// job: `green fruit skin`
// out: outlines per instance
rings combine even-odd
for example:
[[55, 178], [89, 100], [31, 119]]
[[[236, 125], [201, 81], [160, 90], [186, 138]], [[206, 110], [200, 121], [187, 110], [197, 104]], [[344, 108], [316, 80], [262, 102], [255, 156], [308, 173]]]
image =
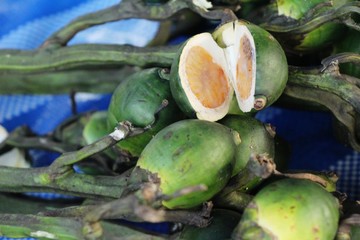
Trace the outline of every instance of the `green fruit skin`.
[[310, 9], [314, 8], [317, 4], [325, 2], [329, 2], [326, 0], [309, 0], [305, 1], [287, 0], [277, 0], [274, 4], [278, 10], [278, 11], [283, 13], [285, 16], [298, 20], [302, 18]]
[[[256, 60], [256, 67], [255, 99], [261, 98], [266, 100], [265, 105], [260, 110], [272, 104], [278, 99], [285, 89], [288, 78], [288, 65], [285, 53], [278, 41], [268, 32], [262, 28], [258, 26], [239, 19], [239, 23], [246, 26], [252, 35], [255, 44]], [[225, 28], [232, 27], [232, 21], [219, 26], [212, 35], [221, 48], [226, 46], [222, 38], [222, 33]], [[234, 114], [239, 114], [240, 109], [237, 109], [232, 102], [230, 110]], [[258, 111], [253, 108], [251, 113], [255, 113]]]
[[[99, 111], [94, 113], [89, 117], [87, 122], [84, 127], [82, 134], [85, 144], [91, 144], [109, 134], [110, 132], [108, 129], [107, 121], [108, 113], [107, 111]], [[111, 148], [108, 149], [103, 152], [112, 159], [116, 159], [117, 157], [117, 152], [115, 151]]]
[[[294, 34], [288, 35], [283, 39], [279, 40], [284, 44], [285, 48], [291, 49], [296, 52], [305, 53], [309, 53], [318, 50], [322, 49], [327, 46], [337, 41], [342, 35], [346, 31], [346, 27], [344, 25], [336, 23], [326, 23], [309, 32], [302, 34]], [[288, 0], [282, 1], [278, 0], [273, 6], [268, 8], [275, 11], [271, 14], [279, 16], [281, 12], [287, 17], [292, 20], [296, 21], [300, 20], [310, 11], [317, 5], [323, 3], [331, 3], [327, 0], [314, 0], [304, 1]], [[335, 8], [339, 7], [344, 4], [353, 0], [334, 0], [336, 1], [331, 1], [333, 5], [332, 7], [324, 7], [324, 9]], [[291, 41], [291, 47], [289, 44]]]
[[241, 143], [237, 146], [235, 156], [236, 162], [233, 170], [232, 175], [233, 176], [237, 174], [245, 167], [247, 163], [250, 158], [251, 154], [267, 154], [269, 158], [275, 159], [275, 148], [274, 135], [271, 135], [265, 124], [258, 120], [254, 118], [249, 116], [244, 116], [228, 115], [218, 122], [236, 131], [240, 134]]
[[[269, 33], [256, 25], [241, 21], [241, 22], [247, 26], [254, 39], [256, 51], [256, 78], [255, 97], [266, 98], [265, 108], [275, 102], [280, 96], [284, 90], [288, 79], [288, 66], [286, 56], [281, 46], [275, 38]], [[196, 115], [182, 87], [178, 72], [180, 57], [183, 47], [182, 47], [174, 61], [171, 68], [171, 78], [170, 85], [174, 98], [183, 112], [189, 117], [194, 118]], [[217, 39], [219, 35], [218, 32], [221, 32], [221, 25], [219, 31], [214, 33], [213, 36], [220, 46], [222, 46], [221, 40]], [[232, 107], [230, 111], [237, 112], [241, 110]], [[253, 112], [257, 112], [253, 108]]]
[[92, 114], [88, 121], [85, 125], [82, 135], [85, 140], [86, 144], [90, 144], [103, 137], [110, 133], [108, 130], [107, 125], [107, 111], [100, 111], [93, 114]]
[[187, 41], [182, 44], [182, 45], [172, 63], [170, 73], [170, 87], [172, 95], [181, 110], [187, 117], [192, 118], [196, 118], [196, 113], [191, 105], [181, 84], [181, 80], [179, 74], [178, 75], [179, 69], [179, 65], [181, 54], [183, 50], [188, 41]]
[[62, 124], [58, 126], [58, 128], [54, 130], [54, 138], [58, 141], [65, 143], [81, 146], [83, 146], [87, 144], [82, 134], [85, 126], [89, 121], [91, 117], [92, 113], [82, 113], [84, 114], [79, 114], [71, 117], [65, 120]]
[[[334, 49], [333, 53], [335, 54], [337, 53], [350, 52], [360, 54], [360, 32], [355, 30], [350, 30], [349, 28], [349, 30], [342, 40], [338, 42], [334, 45]], [[340, 72], [345, 74], [359, 78], [360, 78], [360, 67], [357, 65], [353, 63], [343, 63], [345, 64], [340, 64]]]
[[278, 41], [267, 31], [253, 24], [246, 24], [247, 27], [251, 33], [254, 39], [256, 55], [256, 75], [255, 98], [260, 97], [266, 97], [266, 107], [274, 103], [278, 99], [285, 89], [288, 78], [288, 65], [285, 53]]
[[235, 211], [224, 209], [214, 209], [211, 215], [212, 219], [210, 225], [204, 228], [200, 228], [190, 225], [186, 225], [177, 239], [182, 240], [218, 240], [229, 239], [233, 230], [237, 224], [240, 220], [241, 214]]
[[252, 201], [247, 207], [244, 212], [241, 220], [232, 235], [233, 239], [260, 239], [297, 240], [312, 239], [325, 240], [334, 239], [337, 231], [339, 216], [339, 202], [333, 195], [316, 183], [302, 179], [283, 179], [274, 182], [266, 186], [257, 193]]
[[351, 239], [355, 240], [356, 239], [360, 239], [360, 227], [358, 226], [353, 226], [351, 229], [351, 235], [350, 233]]
[[307, 13], [319, 4], [324, 3], [330, 3], [331, 1], [332, 6], [336, 7], [336, 8], [348, 2], [354, 1], [352, 0], [331, 0], [333, 1], [325, 0], [308, 0], [304, 1], [290, 0], [277, 0], [275, 5], [276, 5], [277, 10], [278, 8], [284, 15], [293, 19], [300, 20]]
[[[159, 75], [160, 68], [153, 68], [140, 71], [130, 76], [118, 85], [113, 94], [108, 109], [108, 130], [113, 131], [119, 121], [129, 121], [136, 127], [143, 128], [152, 124], [151, 129], [141, 134], [124, 139], [117, 144], [120, 150], [134, 157], [138, 157], [145, 146], [157, 132], [166, 126], [180, 119], [179, 111], [171, 95], [169, 84], [169, 81], [162, 79]], [[168, 100], [168, 105], [164, 108], [155, 116], [162, 104], [163, 100]]]
[[145, 148], [137, 162], [137, 166], [153, 173], [157, 173], [161, 182], [160, 187], [163, 194], [171, 194], [183, 188], [202, 184], [207, 186], [208, 190], [195, 192], [167, 201], [162, 202], [164, 206], [170, 209], [179, 208], [189, 208], [197, 206], [210, 199], [225, 186], [231, 176], [233, 168], [237, 133], [230, 129], [218, 123], [194, 119], [189, 119], [176, 122], [158, 132]]
[[302, 40], [301, 40], [300, 44], [294, 47], [295, 50], [299, 52], [303, 52], [305, 53], [314, 51], [322, 49], [327, 46], [328, 46], [337, 41], [338, 41], [339, 37], [339, 36], [343, 35], [346, 31], [346, 27], [340, 24], [336, 23], [327, 23], [310, 32], [306, 34]]

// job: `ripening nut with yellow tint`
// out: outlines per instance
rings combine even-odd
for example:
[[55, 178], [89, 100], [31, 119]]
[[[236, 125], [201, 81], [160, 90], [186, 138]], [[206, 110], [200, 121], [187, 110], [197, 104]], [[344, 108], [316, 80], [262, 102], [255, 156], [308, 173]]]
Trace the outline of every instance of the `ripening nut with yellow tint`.
[[195, 119], [186, 119], [171, 124], [164, 128], [156, 134], [146, 146], [142, 152], [137, 162], [137, 166], [158, 176], [160, 183], [160, 188], [163, 194], [170, 196], [179, 191], [185, 188], [202, 185], [206, 186], [206, 190], [202, 191], [197, 191], [169, 200], [161, 202], [163, 206], [169, 209], [185, 209], [197, 207], [209, 200], [216, 194], [223, 189], [228, 182], [231, 176], [235, 162], [235, 151], [237, 146], [241, 141], [239, 133], [219, 123]]
[[311, 239], [315, 240], [329, 240], [334, 239], [338, 226], [340, 214], [340, 204], [337, 198], [336, 198], [319, 184], [306, 179], [282, 179], [273, 182], [261, 189], [254, 197], [244, 211], [240, 221], [233, 231], [231, 239], [235, 240], [240, 239], [244, 240], [253, 239], [301, 240]]
[[288, 77], [288, 67], [285, 54], [279, 43], [265, 30], [255, 25], [242, 21], [232, 21], [219, 26], [213, 34], [205, 32], [193, 36], [184, 43], [172, 65], [170, 83], [172, 95], [182, 111], [190, 117], [211, 121], [216, 121], [224, 117], [229, 111], [232, 98], [236, 98], [240, 112], [245, 113], [258, 111], [268, 106], [277, 100], [285, 88]]

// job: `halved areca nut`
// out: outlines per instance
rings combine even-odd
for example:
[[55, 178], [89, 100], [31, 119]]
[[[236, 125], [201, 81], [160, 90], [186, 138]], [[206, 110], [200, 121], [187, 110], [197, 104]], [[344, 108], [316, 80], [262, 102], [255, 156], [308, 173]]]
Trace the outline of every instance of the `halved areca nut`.
[[189, 116], [204, 120], [215, 121], [220, 119], [226, 115], [228, 111], [231, 99], [233, 95], [233, 89], [230, 82], [228, 68], [225, 56], [225, 52], [217, 44], [210, 33], [202, 33], [194, 36], [186, 42], [180, 51], [180, 53], [173, 63], [171, 70], [171, 79], [170, 84], [172, 93], [180, 108]]
[[280, 45], [269, 33], [257, 26], [240, 21], [234, 21], [219, 26], [213, 34], [203, 33], [194, 36], [187, 41], [180, 50], [171, 68], [171, 79], [170, 84], [172, 93], [179, 106], [188, 116], [211, 121], [216, 121], [224, 117], [229, 111], [231, 100], [235, 90], [236, 100], [241, 113], [257, 111], [273, 103], [282, 93], [286, 85], [288, 73], [288, 67], [285, 54]]
[[[0, 166], [12, 167], [23, 168], [28, 168], [30, 167], [30, 163], [26, 160], [24, 152], [22, 151], [18, 148], [14, 148], [0, 155]], [[7, 130], [1, 125], [0, 126], [0, 142], [1, 144], [4, 140], [5, 141], [9, 134]]]
[[258, 26], [244, 21], [239, 20], [226, 23], [220, 26], [214, 31], [213, 36], [217, 43], [224, 49], [233, 74], [232, 81], [239, 107], [242, 112], [258, 111], [274, 103], [280, 96], [285, 88], [288, 78], [288, 66], [286, 56], [281, 46], [278, 42], [270, 33]]
[[244, 24], [238, 24], [237, 21], [221, 26], [218, 30], [214, 32], [213, 36], [220, 46], [224, 49], [226, 60], [230, 69], [230, 75], [231, 82], [236, 94], [236, 98], [240, 109], [243, 112], [247, 112], [251, 111], [254, 105], [255, 97], [254, 99], [256, 76], [256, 52], [254, 40], [248, 28]]

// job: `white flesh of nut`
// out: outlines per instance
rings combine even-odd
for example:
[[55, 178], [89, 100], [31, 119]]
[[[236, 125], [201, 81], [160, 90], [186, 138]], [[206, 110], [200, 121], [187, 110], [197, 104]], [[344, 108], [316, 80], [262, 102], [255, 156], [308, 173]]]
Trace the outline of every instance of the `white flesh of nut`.
[[[249, 112], [253, 108], [255, 99], [254, 96], [255, 92], [256, 74], [256, 57], [255, 44], [252, 36], [250, 32], [246, 26], [234, 23], [232, 28], [228, 28], [223, 31], [222, 36], [223, 41], [226, 46], [224, 49], [227, 63], [231, 72], [230, 75], [230, 79], [235, 91], [239, 108], [244, 112]], [[240, 41], [243, 37], [247, 38], [250, 42], [252, 55], [252, 78], [249, 96], [248, 98], [244, 99], [241, 98], [237, 86], [236, 88], [237, 74], [237, 66], [239, 59], [241, 55], [240, 46]]]
[[205, 11], [209, 11], [207, 10], [213, 7], [211, 2], [210, 2], [206, 0], [193, 0], [193, 4], [197, 6]]
[[[28, 168], [31, 166], [30, 165], [25, 159], [24, 154], [17, 148], [15, 148], [1, 155], [0, 156], [0, 166], [14, 167], [23, 168]], [[0, 143], [5, 140], [8, 135], [8, 133], [4, 127], [0, 125]]]
[[[192, 47], [196, 46], [200, 46], [213, 56], [213, 62], [222, 67], [229, 80], [230, 88], [234, 88], [239, 108], [244, 112], [248, 112], [252, 110], [255, 101], [256, 67], [256, 57], [255, 44], [252, 35], [246, 26], [241, 24], [234, 22], [231, 27], [224, 29], [222, 33], [222, 40], [226, 47], [222, 48], [214, 41], [213, 36], [208, 33], [203, 33], [195, 35], [194, 37], [190, 39], [184, 48], [180, 57], [179, 70], [179, 74], [182, 86], [192, 107], [197, 114], [197, 118], [212, 121], [216, 121], [222, 118], [226, 115], [229, 108], [230, 101], [233, 95], [233, 90], [230, 90], [231, 93], [222, 105], [216, 108], [208, 108], [203, 105], [192, 91], [187, 80], [186, 67], [187, 57]], [[242, 38], [246, 38], [250, 44], [251, 57], [251, 80], [248, 97], [246, 98], [242, 98], [237, 87], [237, 65], [241, 57], [242, 52], [240, 48], [240, 43]]]
[[230, 94], [226, 99], [223, 104], [218, 107], [214, 108], [208, 108], [203, 105], [196, 96], [191, 89], [188, 81], [187, 80], [186, 67], [187, 57], [192, 47], [197, 46], [201, 46], [209, 53], [213, 56], [213, 62], [222, 67], [225, 73], [225, 75], [229, 76], [228, 69], [225, 56], [225, 52], [217, 44], [210, 33], [202, 33], [194, 36], [183, 49], [182, 53], [180, 57], [179, 68], [179, 74], [181, 81], [182, 88], [183, 88], [192, 107], [195, 111], [198, 119], [201, 119], [211, 121], [216, 121], [222, 118], [227, 114], [232, 96], [233, 96], [233, 91], [229, 81], [228, 86], [230, 89]]

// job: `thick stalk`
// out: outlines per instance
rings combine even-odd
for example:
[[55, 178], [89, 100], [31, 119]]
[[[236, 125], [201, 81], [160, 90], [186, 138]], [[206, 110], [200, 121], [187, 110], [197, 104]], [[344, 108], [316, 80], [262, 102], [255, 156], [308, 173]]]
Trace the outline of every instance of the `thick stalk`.
[[162, 240], [169, 239], [169, 236], [161, 236], [160, 234], [156, 235], [153, 235], [139, 231], [114, 223], [107, 222], [102, 220], [101, 224], [103, 229], [103, 234], [102, 239], [113, 240], [117, 240], [120, 238], [124, 240]]
[[227, 194], [217, 196], [212, 200], [214, 204], [215, 207], [220, 208], [231, 209], [240, 212], [242, 212], [250, 202], [253, 198], [253, 196], [242, 191], [233, 191]]
[[[358, 111], [360, 111], [360, 89], [356, 85], [352, 84], [347, 81], [345, 76], [331, 71], [322, 73], [319, 71], [316, 73], [307, 72], [300, 69], [300, 71], [291, 67], [289, 70], [290, 71], [288, 85], [290, 87], [296, 86], [306, 88], [307, 91], [314, 90], [326, 92], [337, 96], [348, 103], [352, 106]], [[290, 91], [285, 91], [285, 94], [290, 93]], [[323, 105], [327, 105], [324, 101]], [[299, 95], [301, 92], [298, 92]], [[318, 97], [321, 99], [321, 96]]]
[[40, 149], [57, 152], [63, 153], [76, 150], [78, 146], [74, 144], [70, 144], [56, 141], [51, 137], [47, 136], [36, 136], [32, 133], [28, 127], [24, 126], [20, 126], [11, 132], [7, 138], [0, 143], [0, 154], [1, 154], [14, 147], [19, 148], [31, 148]]
[[127, 179], [120, 176], [94, 176], [82, 174], [78, 174], [71, 170], [71, 169], [59, 175], [55, 175], [47, 168], [32, 168], [28, 169], [4, 167], [0, 167], [0, 191], [5, 192], [21, 193], [22, 192], [53, 192], [70, 195], [87, 198], [107, 199], [112, 198], [119, 198], [127, 184]]
[[117, 85], [127, 76], [134, 72], [137, 69], [128, 67], [122, 67], [119, 69], [89, 69], [85, 70], [49, 71], [33, 73], [18, 73], [20, 72], [7, 73], [3, 72], [0, 76], [1, 87], [0, 90], [0, 94], [67, 94], [73, 92], [104, 93], [109, 93], [113, 92]]
[[272, 175], [276, 169], [275, 168], [275, 164], [272, 159], [265, 155], [252, 155], [249, 160], [247, 164], [238, 174], [231, 178], [228, 184], [223, 189], [215, 198], [220, 198], [225, 197], [230, 193], [236, 191], [246, 193], [250, 191], [261, 183], [265, 179], [266, 179]]
[[41, 48], [64, 46], [80, 31], [96, 25], [117, 21], [125, 19], [136, 18], [154, 20], [165, 20], [170, 18], [181, 11], [186, 9], [190, 9], [205, 18], [212, 19], [222, 19], [224, 15], [223, 10], [206, 11], [208, 6], [200, 6], [196, 1], [190, 0], [181, 0], [183, 1], [172, 0], [168, 1], [164, 4], [158, 5], [147, 4], [146, 1], [140, 0], [123, 0], [118, 4], [113, 6], [99, 11], [81, 16], [74, 20], [64, 27], [50, 36], [42, 45]]
[[295, 21], [292, 23], [287, 22], [284, 26], [284, 20], [279, 24], [274, 24], [270, 22], [265, 22], [260, 24], [260, 26], [271, 32], [280, 33], [285, 33], [298, 34], [305, 33], [309, 32], [326, 23], [333, 22], [342, 22], [352, 28], [359, 30], [360, 26], [354, 22], [348, 20], [352, 20], [353, 14], [360, 14], [360, 4], [357, 0], [346, 4], [336, 9], [332, 9], [316, 15], [316, 11], [312, 16], [310, 15], [298, 21]]
[[[132, 127], [129, 122], [120, 122], [113, 132], [99, 140], [76, 151], [64, 153], [53, 162], [49, 167], [24, 169], [4, 167], [0, 167], [0, 191], [9, 192], [28, 192], [35, 191], [54, 192], [68, 194], [76, 196], [91, 198], [97, 197], [112, 198], [116, 198], [120, 197], [128, 183], [126, 177], [118, 176], [93, 176], [82, 174], [76, 174], [72, 168], [72, 165], [81, 161], [114, 145], [119, 141], [129, 136], [138, 134], [145, 130]], [[142, 181], [137, 181], [138, 184]], [[13, 176], [17, 176], [15, 179]]]
[[125, 219], [135, 221], [143, 221], [155, 223], [164, 222], [175, 222], [203, 227], [209, 224], [209, 217], [211, 209], [205, 209], [197, 211], [189, 210], [173, 210], [157, 209], [160, 207], [153, 207], [146, 204], [142, 203], [138, 196], [132, 194], [127, 196], [99, 206], [94, 206], [85, 216], [84, 220], [90, 224], [90, 225], [102, 219]]
[[0, 214], [37, 214], [40, 212], [46, 211], [50, 209], [61, 209], [70, 207], [75, 205], [73, 204], [79, 204], [84, 201], [80, 198], [77, 202], [74, 198], [70, 201], [45, 201], [41, 199], [32, 198], [30, 197], [25, 197], [21, 194], [0, 193]]
[[97, 238], [91, 235], [84, 234], [83, 229], [83, 222], [78, 218], [50, 217], [26, 214], [28, 215], [16, 214], [0, 214], [0, 234], [9, 238], [25, 238], [48, 239], [65, 239], [69, 240], [71, 239], [75, 240], [84, 239], [106, 239], [110, 240], [114, 239], [143, 240], [152, 240], [167, 239], [164, 237], [151, 235], [122, 226], [118, 224], [107, 222], [101, 222], [103, 232], [101, 237]]
[[[150, 174], [147, 182], [142, 184], [140, 188], [121, 197], [121, 198], [111, 201], [96, 201], [86, 203], [80, 206], [74, 206], [63, 208], [44, 211], [39, 213], [40, 216], [45, 216], [71, 218], [76, 217], [84, 220], [84, 234], [99, 237], [104, 233], [102, 225], [100, 221], [103, 219], [124, 219], [137, 222], [142, 221], [157, 223], [162, 222], [174, 222], [201, 227], [208, 226], [210, 219], [210, 214], [212, 207], [211, 203], [204, 204], [203, 209], [175, 210], [167, 210], [162, 207], [162, 200], [180, 196], [196, 191], [202, 191], [204, 187], [197, 186], [181, 189], [176, 194], [169, 196], [162, 194], [159, 186], [159, 182], [155, 175]], [[138, 171], [143, 172], [143, 170], [136, 168], [134, 172]]]
[[340, 53], [332, 55], [322, 60], [321, 63], [323, 66], [323, 68], [321, 70], [322, 72], [326, 70], [326, 68], [335, 64], [336, 65], [342, 63], [349, 63], [358, 64], [356, 65], [360, 66], [360, 56], [358, 53], [352, 52], [342, 52], [344, 53]]
[[84, 239], [82, 232], [82, 224], [80, 220], [73, 218], [58, 218], [44, 217], [33, 215], [11, 214], [0, 214], [0, 235], [5, 236], [11, 238], [23, 238], [30, 237], [40, 239], [71, 239], [75, 240], [80, 239]]
[[40, 73], [80, 69], [84, 70], [86, 69], [115, 68], [119, 68], [125, 65], [130, 65], [142, 67], [158, 66], [161, 67], [169, 67], [174, 59], [178, 46], [158, 47], [147, 47], [147, 48], [122, 45], [80, 44], [61, 48], [31, 51], [19, 50], [0, 50], [0, 75], [6, 75], [11, 73], [18, 74]]
[[358, 151], [360, 150], [360, 136], [359, 131], [360, 123], [359, 119], [360, 107], [360, 80], [350, 76], [343, 75], [339, 73], [338, 63], [349, 61], [359, 64], [360, 55], [356, 54], [349, 54], [349, 57], [345, 57], [346, 53], [333, 57], [323, 62], [325, 66], [321, 66], [309, 69], [289, 67], [289, 79], [283, 95], [289, 97], [297, 101], [299, 100], [304, 102], [315, 103], [323, 106], [331, 112], [337, 121], [338, 127], [335, 131], [337, 135], [342, 141]]
[[231, 178], [229, 182], [212, 200], [214, 203], [215, 207], [237, 210], [235, 211], [243, 211], [252, 199], [253, 196], [248, 193], [269, 177], [276, 171], [275, 167], [275, 163], [269, 158], [265, 155], [252, 155], [247, 164], [238, 174]]
[[84, 232], [98, 233], [98, 236], [101, 232], [101, 227], [98, 222], [102, 219], [133, 219], [143, 221], [156, 223], [159, 222], [174, 222], [201, 227], [206, 227], [209, 223], [209, 218], [212, 207], [212, 203], [205, 204], [201, 210], [167, 210], [161, 207], [162, 200], [185, 195], [195, 191], [203, 191], [202, 187], [196, 186], [179, 190], [178, 193], [170, 196], [162, 195], [158, 179], [152, 179], [155, 180], [143, 184], [141, 188], [119, 199], [99, 205], [87, 212], [83, 218], [85, 222]]
[[61, 173], [63, 168], [66, 172], [70, 166], [96, 154], [100, 153], [109, 148], [113, 146], [120, 141], [128, 137], [143, 133], [143, 132], [152, 127], [150, 126], [143, 128], [137, 128], [133, 127], [131, 123], [127, 121], [123, 121], [125, 122], [121, 122], [116, 126], [114, 131], [98, 140], [88, 145], [86, 145], [80, 149], [72, 152], [65, 152], [52, 163], [49, 167], [50, 171], [57, 173]]
[[[212, 207], [211, 203], [205, 204], [202, 209], [194, 210], [167, 210], [162, 207], [162, 200], [174, 198], [197, 191], [204, 191], [203, 186], [195, 186], [182, 189], [171, 195], [163, 195], [159, 186], [160, 183], [156, 176], [149, 173], [139, 168], [135, 168], [131, 175], [136, 174], [140, 175], [134, 179], [138, 182], [138, 177], [142, 177], [147, 176], [147, 182], [143, 182], [137, 190], [130, 192], [112, 201], [99, 201], [96, 199], [87, 205], [75, 206], [64, 208], [44, 211], [39, 213], [39, 216], [45, 216], [71, 218], [75, 217], [83, 219], [84, 223], [83, 231], [86, 235], [90, 235], [96, 238], [101, 237], [104, 232], [103, 227], [100, 221], [103, 219], [124, 219], [132, 221], [143, 221], [156, 223], [163, 222], [174, 222], [203, 227], [208, 225], [210, 220], [209, 218]], [[129, 183], [135, 180], [129, 179]]]
[[329, 171], [331, 172], [310, 172], [312, 171], [306, 172], [287, 172], [283, 173], [276, 170], [275, 170], [274, 174], [275, 176], [291, 178], [298, 179], [306, 179], [314, 182], [319, 184], [320, 185], [325, 189], [330, 192], [335, 192], [336, 190], [336, 182], [338, 181], [338, 177], [335, 172]]
[[338, 231], [336, 236], [336, 240], [347, 240], [358, 239], [360, 236], [360, 214], [354, 214], [350, 216], [349, 217], [342, 220], [339, 225]]

